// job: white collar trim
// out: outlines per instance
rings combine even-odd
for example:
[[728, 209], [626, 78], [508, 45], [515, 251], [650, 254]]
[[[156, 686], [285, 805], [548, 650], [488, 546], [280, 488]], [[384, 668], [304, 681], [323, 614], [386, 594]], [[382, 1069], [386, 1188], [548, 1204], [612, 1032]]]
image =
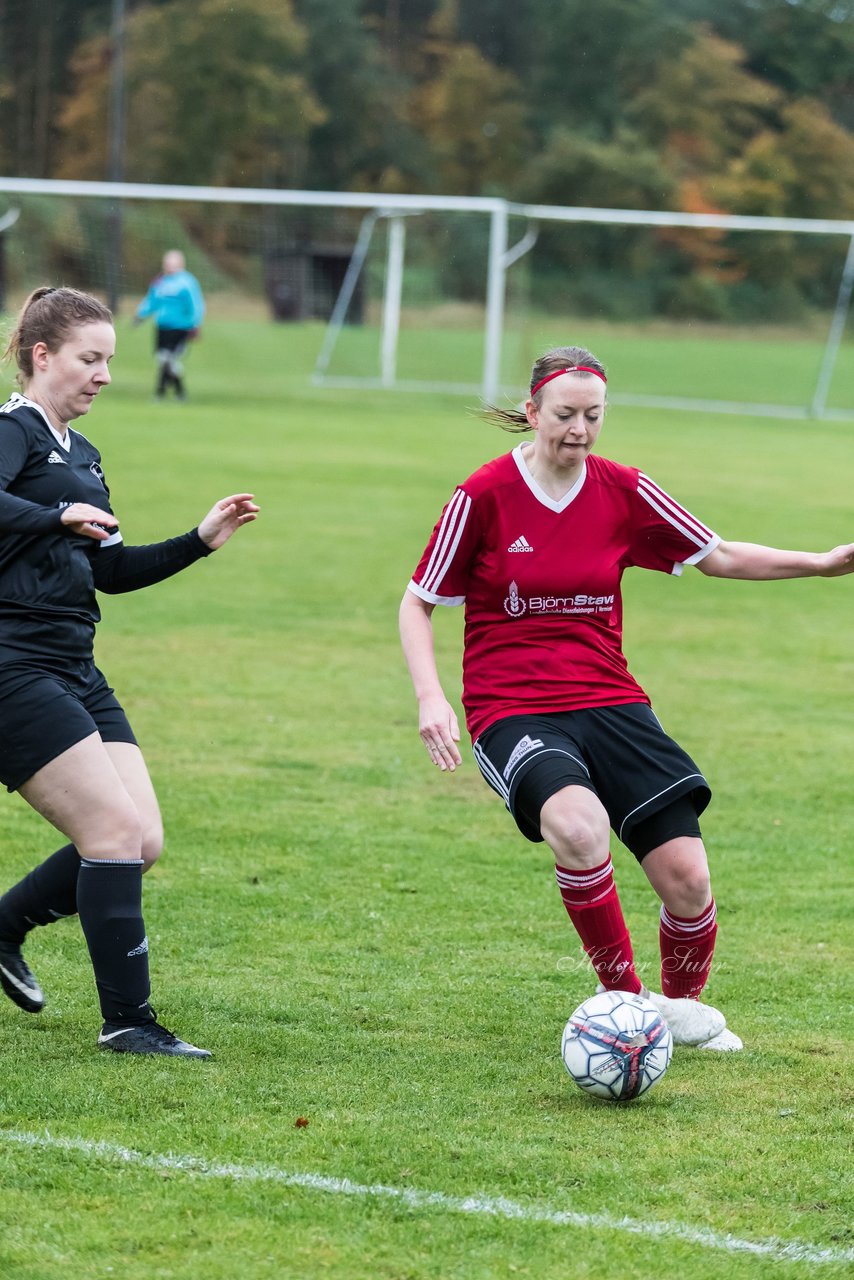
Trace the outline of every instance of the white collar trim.
[[8, 403], [12, 410], [17, 407], [30, 407], [38, 412], [57, 442], [66, 452], [70, 452], [71, 446], [71, 433], [69, 427], [64, 436], [52, 425], [42, 406], [19, 393], [14, 393]]
[[535, 498], [544, 506], [557, 513], [563, 512], [578, 495], [584, 484], [587, 474], [586, 459], [583, 463], [580, 475], [569, 491], [558, 501], [549, 496], [535, 480], [528, 467], [523, 455], [523, 444], [529, 442], [521, 442], [512, 450], [512, 455], [522, 478]]

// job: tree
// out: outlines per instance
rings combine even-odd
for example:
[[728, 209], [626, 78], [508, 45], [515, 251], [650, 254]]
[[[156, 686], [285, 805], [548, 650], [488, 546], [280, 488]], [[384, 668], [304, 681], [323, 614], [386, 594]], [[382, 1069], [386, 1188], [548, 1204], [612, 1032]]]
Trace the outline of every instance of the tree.
[[565, 128], [554, 130], [548, 143], [541, 153], [534, 155], [517, 179], [515, 193], [519, 199], [535, 203], [654, 209], [672, 207], [676, 191], [676, 179], [661, 166], [659, 154], [636, 133], [623, 129], [609, 142], [600, 142]]
[[545, 142], [553, 128], [569, 129], [603, 141], [612, 138], [618, 129], [628, 124], [628, 108], [659, 67], [673, 61], [694, 38], [689, 24], [673, 14], [667, 0], [600, 0], [593, 6], [586, 0], [530, 0], [529, 63], [523, 57], [515, 66], [525, 85], [525, 94], [537, 132]]
[[638, 94], [629, 113], [636, 126], [653, 146], [660, 149], [668, 168], [681, 180], [719, 171], [734, 156], [770, 121], [782, 95], [775, 87], [749, 73], [744, 66], [744, 51], [737, 45], [727, 42], [707, 29], [701, 29], [697, 38], [673, 63], [662, 63], [651, 83]]
[[854, 127], [854, 0], [717, 0], [713, 7], [707, 0], [671, 0], [673, 7], [691, 19], [708, 22], [724, 38], [737, 42], [745, 50], [745, 65], [748, 70], [778, 86], [790, 98], [812, 97], [820, 100], [837, 122], [849, 128]]
[[525, 123], [526, 111], [516, 76], [488, 61], [474, 46], [457, 40], [455, 5], [447, 2], [431, 24], [430, 38], [424, 45], [422, 71], [418, 88], [412, 94], [411, 119], [428, 142], [439, 188], [449, 193], [476, 195], [492, 189], [505, 190], [511, 185], [530, 141]]
[[300, 185], [320, 189], [418, 190], [424, 187], [428, 163], [423, 143], [406, 118], [407, 105], [411, 84], [408, 78], [393, 69], [386, 58], [377, 33], [361, 18], [361, 0], [297, 0], [297, 13], [307, 30], [308, 41], [303, 64], [308, 82], [325, 115], [315, 123], [308, 134], [304, 178]]
[[59, 134], [57, 119], [65, 92], [68, 53], [84, 35], [100, 26], [108, 25], [111, 0], [0, 0], [0, 166], [7, 172], [22, 176], [49, 177], [53, 171]]
[[[320, 108], [299, 68], [306, 35], [294, 16], [289, 0], [175, 0], [166, 6], [143, 5], [128, 16], [126, 52], [128, 113], [125, 173], [127, 180], [229, 185], [287, 185], [301, 168], [303, 147], [310, 128], [322, 118]], [[76, 86], [62, 114], [63, 144], [61, 177], [102, 178], [106, 169], [110, 47], [106, 35], [87, 40], [76, 50], [71, 64]]]
[[512, 70], [523, 83], [529, 80], [531, 69], [538, 60], [538, 32], [536, 18], [537, 6], [529, 0], [525, 3], [512, 4], [505, 0], [459, 0], [457, 12], [457, 25], [460, 40], [475, 46], [485, 58], [499, 66]]
[[388, 65], [395, 71], [410, 74], [419, 60], [421, 45], [440, 0], [364, 0], [362, 7], [366, 23], [370, 29], [378, 33]]
[[854, 138], [832, 120], [827, 110], [819, 103], [806, 99], [785, 105], [780, 112], [778, 127], [765, 129], [754, 137], [741, 155], [734, 159], [724, 174], [707, 182], [710, 192], [735, 212], [754, 213], [760, 211], [780, 216], [842, 218], [854, 218]]

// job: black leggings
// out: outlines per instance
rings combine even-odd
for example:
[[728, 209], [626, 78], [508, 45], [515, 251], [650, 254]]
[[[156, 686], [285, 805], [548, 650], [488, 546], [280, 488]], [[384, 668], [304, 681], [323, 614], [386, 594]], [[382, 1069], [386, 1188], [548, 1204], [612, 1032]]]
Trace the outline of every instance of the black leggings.
[[664, 808], [635, 824], [627, 834], [628, 845], [635, 856], [640, 861], [651, 851], [667, 841], [682, 836], [701, 837], [701, 832], [695, 807], [689, 795], [682, 795]]

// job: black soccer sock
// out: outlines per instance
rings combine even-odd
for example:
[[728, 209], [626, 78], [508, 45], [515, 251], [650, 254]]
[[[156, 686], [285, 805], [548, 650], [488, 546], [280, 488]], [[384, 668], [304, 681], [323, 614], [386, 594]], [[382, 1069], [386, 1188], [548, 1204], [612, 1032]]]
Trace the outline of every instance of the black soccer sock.
[[59, 919], [77, 914], [77, 883], [80, 866], [80, 857], [75, 846], [70, 844], [59, 849], [0, 897], [0, 940], [20, 946], [29, 930], [38, 925], [48, 925]]
[[143, 860], [101, 860], [82, 858], [78, 882], [77, 906], [94, 970], [102, 1015], [106, 1021], [133, 1025], [153, 1021], [153, 1014], [148, 1004], [149, 984], [148, 945], [141, 908]]

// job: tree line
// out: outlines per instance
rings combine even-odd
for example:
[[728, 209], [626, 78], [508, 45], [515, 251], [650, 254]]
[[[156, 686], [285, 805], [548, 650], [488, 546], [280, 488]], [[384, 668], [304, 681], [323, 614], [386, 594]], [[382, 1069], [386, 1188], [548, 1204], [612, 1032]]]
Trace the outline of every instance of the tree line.
[[[127, 110], [122, 168], [128, 181], [503, 196], [526, 202], [839, 218], [854, 218], [854, 0], [409, 0], [127, 0], [124, 56]], [[0, 0], [0, 167], [6, 174], [91, 179], [108, 176], [112, 0]], [[801, 246], [734, 248], [730, 238], [671, 233], [657, 239], [662, 254], [688, 266], [693, 289], [736, 282], [746, 269], [771, 283], [783, 273], [803, 297], [823, 286], [825, 250], [813, 248], [800, 266]], [[608, 268], [615, 241], [590, 229], [581, 235], [586, 262]], [[581, 251], [546, 235], [539, 260], [575, 267]]]

